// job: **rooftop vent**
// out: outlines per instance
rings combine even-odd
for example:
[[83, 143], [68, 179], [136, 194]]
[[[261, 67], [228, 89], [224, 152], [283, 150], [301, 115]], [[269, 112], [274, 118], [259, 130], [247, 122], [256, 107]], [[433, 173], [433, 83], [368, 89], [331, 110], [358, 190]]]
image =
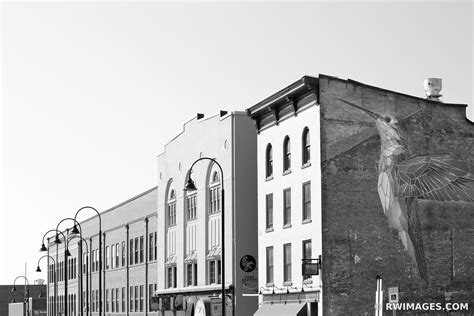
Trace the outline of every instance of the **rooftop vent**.
[[205, 115], [201, 113], [197, 113], [197, 118], [198, 120], [203, 118], [204, 116]]
[[428, 78], [424, 80], [424, 86], [426, 97], [429, 100], [441, 102], [441, 100], [439, 99], [442, 95], [441, 96], [440, 92], [442, 88], [442, 79], [438, 78]]

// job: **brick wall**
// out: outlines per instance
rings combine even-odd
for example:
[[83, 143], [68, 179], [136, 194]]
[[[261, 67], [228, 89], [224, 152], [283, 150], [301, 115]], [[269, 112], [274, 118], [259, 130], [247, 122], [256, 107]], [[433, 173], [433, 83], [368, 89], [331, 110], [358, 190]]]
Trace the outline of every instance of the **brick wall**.
[[407, 131], [411, 154], [451, 153], [468, 161], [472, 173], [474, 165], [474, 126], [465, 120], [465, 107], [434, 103], [352, 82], [326, 77], [320, 77], [322, 184], [323, 256], [323, 293], [324, 315], [368, 315], [374, 312], [376, 276], [381, 274], [384, 284], [384, 302], [387, 302], [387, 287], [399, 286], [401, 302], [444, 302], [445, 292], [452, 292], [452, 302], [469, 302], [474, 310], [474, 203], [425, 201], [419, 200], [414, 216], [418, 218], [429, 275], [427, 284], [421, 280], [417, 268], [400, 241], [397, 232], [388, 226], [377, 192], [377, 168], [380, 151], [380, 142], [373, 120], [363, 112], [343, 104], [338, 98], [347, 100], [380, 114], [392, 114], [398, 118], [402, 127]]

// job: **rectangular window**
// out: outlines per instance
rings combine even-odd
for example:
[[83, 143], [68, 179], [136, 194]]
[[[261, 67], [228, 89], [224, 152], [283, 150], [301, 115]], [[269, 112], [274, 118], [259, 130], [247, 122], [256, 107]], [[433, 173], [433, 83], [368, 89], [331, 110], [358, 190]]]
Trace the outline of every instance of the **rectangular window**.
[[138, 312], [139, 312], [139, 287], [137, 286], [135, 286], [135, 310], [133, 311]]
[[307, 182], [303, 184], [303, 221], [311, 219], [311, 182]]
[[196, 219], [196, 194], [192, 194], [194, 195], [187, 197], [187, 219], [188, 221]]
[[167, 268], [167, 282], [168, 288], [173, 288], [177, 286], [177, 270], [176, 266], [171, 266]]
[[119, 310], [119, 288], [116, 288], [115, 291], [115, 307], [116, 305], [115, 309], [118, 314]]
[[126, 264], [126, 254], [125, 241], [122, 241], [121, 253], [122, 257], [122, 266], [125, 266]]
[[111, 312], [114, 313], [115, 311], [115, 291], [113, 288], [111, 291]]
[[129, 248], [129, 262], [130, 260], [129, 264], [132, 265], [134, 264], [134, 259], [133, 261], [134, 255], [134, 243], [133, 239], [130, 239]]
[[155, 232], [154, 235], [154, 260], [157, 260], [157, 232]]
[[291, 265], [292, 264], [291, 259], [291, 244], [289, 243], [283, 245], [284, 249], [283, 248], [284, 255], [283, 253], [284, 260], [283, 264], [284, 270], [284, 282], [289, 282], [292, 280]]
[[284, 226], [287, 225], [291, 225], [291, 189], [285, 189], [283, 193], [284, 197], [284, 220], [283, 222]]
[[106, 295], [105, 299], [106, 303], [105, 310], [107, 312], [109, 312], [110, 303], [109, 298], [110, 300], [109, 293], [109, 289], [106, 289]]
[[273, 194], [267, 194], [266, 197], [266, 229], [272, 229], [273, 227]]
[[168, 204], [168, 226], [175, 226], [176, 224], [176, 204], [175, 202], [173, 203]]
[[268, 284], [272, 284], [274, 281], [274, 272], [273, 253], [273, 247], [267, 247], [266, 250], [266, 283]]
[[198, 279], [197, 272], [198, 274], [197, 267], [197, 263], [194, 263], [193, 266], [193, 285], [196, 286], [198, 285], [197, 281]]
[[143, 312], [144, 308], [144, 285], [140, 285], [140, 312]]
[[133, 312], [134, 310], [134, 293], [133, 288], [134, 290], [133, 286], [130, 286], [129, 291], [130, 291], [129, 296], [129, 304], [130, 312]]
[[121, 308], [122, 313], [125, 313], [126, 311], [126, 288], [124, 287], [122, 287], [122, 298], [121, 296], [122, 300], [122, 310]]
[[115, 255], [116, 253], [115, 260], [115, 267], [118, 268], [120, 264], [119, 246], [119, 244], [118, 242], [115, 246]]
[[220, 196], [221, 190], [220, 186], [215, 186], [217, 187], [214, 187], [209, 190], [210, 195], [210, 199], [209, 212], [212, 213], [210, 214], [219, 212], [221, 207], [221, 198]]
[[210, 261], [209, 264], [209, 283], [211, 284], [215, 284], [216, 282], [216, 261]]
[[115, 245], [112, 245], [111, 248], [111, 268], [114, 269], [115, 267], [115, 261], [116, 253], [116, 249]]
[[106, 246], [106, 269], [109, 269], [110, 267], [110, 258], [111, 260], [110, 256], [111, 258], [110, 253], [110, 247], [108, 246]]
[[[311, 259], [312, 257], [312, 244], [311, 240], [304, 240], [302, 245], [303, 253], [302, 255], [303, 259]], [[312, 277], [309, 275], [303, 275], [303, 279], [308, 279]]]
[[149, 251], [148, 249], [149, 253], [148, 252], [149, 257], [148, 260], [151, 261], [153, 260], [154, 241], [154, 235], [155, 234], [151, 233], [149, 235]]
[[187, 286], [192, 286], [193, 284], [193, 265], [191, 264], [187, 264], [186, 266], [186, 270]]
[[137, 236], [135, 239], [135, 253], [134, 260], [135, 264], [138, 264], [139, 262], [139, 239]]
[[140, 236], [140, 263], [143, 263], [144, 257], [144, 236]]

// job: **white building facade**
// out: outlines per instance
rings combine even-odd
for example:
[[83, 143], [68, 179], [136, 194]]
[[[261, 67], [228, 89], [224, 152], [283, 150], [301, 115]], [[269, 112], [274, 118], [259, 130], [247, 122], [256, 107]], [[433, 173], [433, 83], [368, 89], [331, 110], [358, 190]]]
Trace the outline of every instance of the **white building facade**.
[[[198, 315], [198, 310], [205, 308], [207, 315], [221, 315], [222, 264], [222, 251], [225, 246], [225, 284], [227, 315], [252, 315], [257, 308], [257, 238], [257, 183], [256, 134], [251, 121], [244, 112], [221, 112], [206, 118], [201, 114], [185, 123], [183, 131], [167, 144], [163, 153], [158, 156], [158, 257], [163, 261], [158, 264], [158, 290], [154, 293], [158, 298], [158, 309], [164, 315]], [[191, 176], [195, 183], [197, 190], [190, 192], [184, 190], [192, 164], [200, 158], [204, 158], [194, 165]], [[224, 246], [221, 242], [222, 185], [225, 191], [224, 202], [225, 219]], [[222, 167], [223, 178], [218, 165], [206, 158], [212, 158]]]
[[[321, 192], [319, 108], [317, 101], [317, 78], [304, 77], [247, 110], [248, 115], [254, 120], [258, 135], [257, 145], [258, 167], [258, 248], [259, 292], [259, 309], [254, 315], [322, 315], [322, 278], [320, 278], [320, 268], [322, 249]], [[303, 263], [306, 263], [307, 275], [303, 271]]]

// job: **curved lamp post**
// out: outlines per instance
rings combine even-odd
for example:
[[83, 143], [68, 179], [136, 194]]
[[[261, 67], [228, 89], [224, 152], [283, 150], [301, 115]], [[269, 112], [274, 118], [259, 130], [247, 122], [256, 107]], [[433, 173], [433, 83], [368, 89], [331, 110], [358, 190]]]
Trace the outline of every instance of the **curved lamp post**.
[[[30, 288], [29, 280], [24, 276], [17, 276], [14, 281], [12, 290], [10, 291], [15, 292], [16, 292], [16, 288], [15, 286], [17, 279], [22, 278], [25, 280], [25, 284], [24, 299], [23, 303], [24, 305], [23, 311], [24, 315], [28, 315], [29, 314], [29, 310], [28, 311], [25, 309], [27, 308], [29, 309], [29, 303], [28, 305], [27, 302], [27, 297], [29, 297], [29, 286]], [[25, 304], [26, 306], [26, 308], [25, 308]]]
[[[56, 264], [54, 258], [48, 254], [47, 255], [43, 255], [43, 256], [39, 258], [37, 266], [36, 272], [42, 272], [40, 266], [39, 267], [40, 262], [42, 259], [47, 257], [53, 261], [54, 266], [56, 266]], [[55, 277], [54, 284], [54, 297], [58, 296], [57, 295], [57, 281]], [[49, 283], [46, 288], [47, 292], [46, 291], [47, 299], [48, 301], [49, 299]], [[41, 296], [41, 291], [40, 293], [40, 298]]]
[[209, 160], [216, 164], [220, 170], [221, 176], [221, 255], [221, 274], [222, 272], [221, 280], [222, 286], [221, 290], [222, 302], [222, 316], [226, 316], [226, 305], [225, 282], [225, 220], [225, 216], [224, 181], [224, 177], [223, 170], [221, 166], [215, 159], [207, 157], [201, 157], [194, 162], [189, 169], [187, 183], [184, 189], [186, 191], [193, 191], [197, 189], [191, 177], [191, 172], [193, 168], [196, 163], [202, 160]]
[[[79, 292], [80, 301], [79, 305], [81, 309], [81, 315], [83, 315], [83, 306], [82, 287], [83, 280], [82, 275], [83, 272], [82, 269], [83, 264], [82, 259], [82, 243], [83, 241], [86, 246], [86, 253], [89, 253], [88, 245], [86, 240], [82, 237], [82, 229], [78, 222], [78, 224], [80, 228], [80, 236], [76, 235], [71, 237], [67, 239], [67, 246], [71, 240], [76, 238], [80, 239], [80, 244], [81, 260], [79, 266], [80, 266], [79, 273], [79, 285], [80, 283]], [[89, 273], [86, 266], [86, 293], [90, 292], [89, 291]], [[86, 315], [90, 315], [88, 314], [89, 308], [89, 302], [88, 295], [86, 295]], [[70, 255], [69, 251], [67, 255]], [[86, 261], [86, 265], [89, 266], [87, 263]], [[67, 248], [68, 250], [68, 245]]]
[[[67, 257], [71, 255], [68, 249], [68, 241], [65, 237], [64, 261], [64, 303], [65, 301], [64, 308], [64, 314], [67, 316], [68, 314], [68, 274], [67, 268], [68, 266], [67, 261]], [[73, 233], [77, 232], [77, 229], [76, 224], [79, 224], [78, 223], [75, 219], [68, 217], [63, 219], [57, 224], [56, 230], [58, 231], [59, 227], [61, 223], [67, 220], [71, 220], [75, 222], [72, 232]], [[57, 243], [58, 238], [56, 236], [56, 240], [55, 242]]]
[[[88, 209], [95, 211], [98, 217], [99, 221], [99, 294], [99, 316], [103, 315], [102, 314], [102, 276], [103, 272], [102, 268], [102, 222], [100, 213], [94, 208], [89, 206], [84, 206], [77, 211], [74, 217], [74, 221], [75, 220], [77, 219], [77, 215], [83, 210]], [[73, 230], [74, 232], [74, 228], [73, 226]]]
[[[66, 241], [66, 237], [65, 236], [62, 232], [57, 229], [51, 229], [45, 233], [42, 239], [42, 245], [40, 249], [40, 252], [44, 252], [48, 251], [48, 255], [49, 253], [49, 248], [46, 247], [44, 243], [44, 239], [48, 233], [53, 232], [57, 233], [56, 234], [54, 243], [56, 244], [56, 262], [58, 259], [58, 244], [61, 244], [61, 240], [58, 237], [60, 233], [65, 241]], [[57, 299], [58, 297], [56, 292], [55, 300], [53, 306], [54, 308], [53, 315], [57, 314], [57, 307], [58, 301]], [[58, 278], [58, 273], [59, 265], [55, 263], [55, 276], [54, 276], [57, 286]], [[48, 239], [48, 246], [49, 244], [49, 237]]]

